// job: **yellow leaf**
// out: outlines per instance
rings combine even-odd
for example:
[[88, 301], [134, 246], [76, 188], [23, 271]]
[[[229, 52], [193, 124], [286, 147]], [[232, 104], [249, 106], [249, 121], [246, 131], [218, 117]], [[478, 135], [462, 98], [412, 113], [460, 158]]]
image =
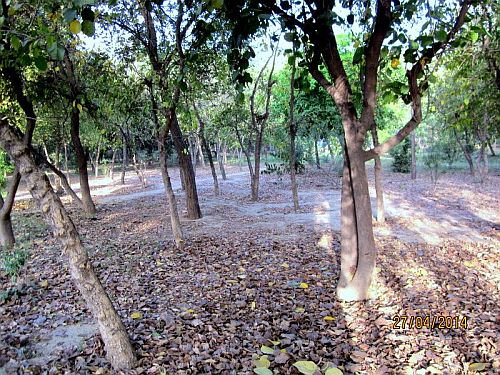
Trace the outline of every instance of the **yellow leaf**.
[[391, 61], [391, 66], [394, 70], [395, 69], [399, 66], [400, 62], [401, 61], [397, 58], [393, 58]]
[[162, 264], [164, 263], [159, 260], [157, 260], [156, 263], [157, 267], [158, 266], [164, 265]]
[[470, 372], [471, 371], [481, 371], [485, 369], [488, 364], [489, 363], [471, 363], [468, 368]]
[[298, 361], [293, 364], [294, 368], [295, 366], [299, 372], [305, 375], [315, 375], [313, 374], [320, 369], [318, 367], [314, 362], [310, 361]]
[[39, 285], [39, 286], [43, 288], [47, 288], [48, 286], [48, 280], [44, 280], [40, 282]]
[[297, 307], [295, 310], [296, 313], [302, 313], [306, 310], [302, 307]]
[[184, 312], [191, 314], [193, 314], [195, 311], [192, 309], [188, 309]]
[[259, 358], [260, 359], [254, 360], [254, 366], [258, 368], [259, 367], [265, 368], [269, 368], [271, 363], [270, 362], [267, 355], [264, 355]]
[[285, 268], [289, 268], [289, 267], [288, 263], [284, 262], [286, 263], [282, 263], [281, 266]]
[[252, 302], [251, 303], [251, 310], [255, 310], [256, 306], [256, 302], [254, 301]]
[[135, 312], [134, 312], [129, 316], [133, 319], [138, 319], [142, 318], [142, 313], [137, 311]]
[[336, 318], [332, 316], [328, 316], [330, 315], [326, 316], [323, 318], [325, 321], [334, 321]]
[[78, 20], [74, 20], [70, 23], [69, 28], [70, 26], [70, 31], [74, 34], [78, 34], [81, 30], [81, 25], [79, 21]]
[[303, 289], [307, 289], [309, 287], [308, 283], [302, 282], [299, 284], [299, 288]]
[[340, 369], [336, 368], [329, 368], [325, 371], [325, 375], [343, 375], [343, 373]]
[[76, 105], [80, 113], [81, 112], [83, 111], [83, 106], [79, 103]]
[[274, 352], [275, 351], [271, 348], [265, 345], [262, 345], [260, 349], [262, 353], [267, 354], [273, 354]]
[[469, 268], [474, 268], [475, 266], [474, 262], [472, 261], [464, 261], [463, 265], [464, 263], [464, 267], [465, 266]]

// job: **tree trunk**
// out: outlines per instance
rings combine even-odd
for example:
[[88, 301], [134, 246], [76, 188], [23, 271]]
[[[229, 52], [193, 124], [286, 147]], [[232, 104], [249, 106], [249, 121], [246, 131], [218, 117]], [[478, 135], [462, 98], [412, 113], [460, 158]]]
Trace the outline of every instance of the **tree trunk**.
[[142, 167], [138, 166], [137, 157], [136, 159], [136, 154], [134, 151], [132, 159], [133, 161], [133, 167], [140, 181], [143, 188], [146, 188], [147, 186], [147, 182]]
[[227, 180], [227, 178], [225, 170], [223, 158], [221, 154], [221, 150], [220, 141], [219, 139], [217, 142], [217, 158], [219, 166], [219, 167], [223, 180]]
[[315, 158], [317, 169], [321, 169], [320, 162], [318, 147], [318, 139], [315, 135], [314, 140]]
[[65, 172], [67, 176], [68, 182], [70, 185], [71, 183], [70, 177], [71, 178], [69, 169], [68, 156], [67, 143], [64, 143], [64, 148], [65, 166]]
[[124, 134], [122, 134], [122, 168], [120, 181], [123, 186], [125, 183], [125, 178], [126, 170], [128, 163], [128, 156], [127, 143], [126, 138]]
[[205, 124], [198, 110], [194, 101], [192, 102], [195, 115], [198, 121], [198, 131], [197, 138], [198, 142], [204, 148], [199, 151], [203, 161], [203, 149], [204, 149], [207, 154], [210, 166], [214, 184], [214, 191], [216, 196], [218, 196], [220, 192], [219, 189], [218, 181], [216, 172], [210, 147], [205, 137], [204, 128]]
[[[60, 145], [57, 145], [56, 148], [56, 152], [54, 164], [55, 168], [60, 168]], [[56, 174], [55, 181], [55, 190], [58, 194], [62, 192], [63, 190], [62, 186], [61, 185], [61, 177], [60, 177], [57, 175]]]
[[[374, 162], [374, 172], [375, 184], [377, 207], [377, 220], [380, 224], [385, 222], [385, 212], [383, 195], [382, 178], [382, 168], [380, 156], [376, 156]], [[375, 122], [371, 129], [371, 133], [374, 147], [378, 147], [379, 143], [377, 130]]]
[[460, 147], [469, 166], [470, 172], [472, 176], [475, 176], [475, 170], [473, 161], [471, 153], [468, 151], [466, 143], [465, 146], [460, 139], [459, 135], [455, 129], [453, 129], [453, 132], [456, 140]]
[[186, 191], [187, 215], [189, 219], [198, 219], [202, 217], [198, 199], [198, 197], [195, 176], [191, 159], [186, 150], [180, 127], [176, 116], [175, 109], [169, 109], [168, 127], [171, 132], [174, 145], [176, 149], [179, 159], [179, 165], [183, 173], [183, 179]]
[[495, 157], [496, 155], [490, 139], [487, 143], [491, 154], [491, 156]]
[[71, 119], [71, 136], [77, 159], [77, 162], [80, 179], [80, 188], [84, 209], [86, 213], [92, 216], [96, 214], [96, 209], [91, 196], [88, 176], [87, 163], [87, 158], [80, 140], [80, 114], [79, 110], [76, 106], [72, 108]]
[[177, 249], [183, 250], [184, 246], [184, 241], [175, 195], [171, 182], [168, 171], [167, 162], [167, 157], [165, 149], [165, 145], [166, 137], [165, 131], [162, 131], [163, 134], [160, 137], [158, 145], [159, 147], [160, 168], [162, 173], [162, 177], [164, 185], [170, 212], [171, 225], [174, 239]]
[[417, 176], [416, 161], [416, 144], [415, 133], [414, 131], [410, 133], [411, 147], [411, 180], [415, 180]]
[[198, 135], [196, 137], [196, 142], [198, 150], [198, 154], [200, 161], [201, 164], [203, 168], [206, 166], [203, 150], [202, 141]]
[[109, 176], [112, 181], [114, 180], [114, 169], [115, 163], [116, 151], [117, 150], [113, 149], [112, 159], [111, 161], [109, 173]]
[[196, 169], [198, 156], [197, 153], [198, 149], [197, 144], [193, 138], [194, 137], [190, 134], [188, 137], [188, 142], [189, 152], [191, 159], [191, 163], [193, 166], [193, 170], [196, 176]]
[[4, 208], [5, 203], [0, 193], [0, 206], [2, 209], [0, 212], [0, 246], [4, 249], [9, 249], [13, 247], [15, 243], [15, 238], [13, 230], [10, 212], [7, 212], [8, 210], [4, 213], [3, 206]]
[[69, 269], [74, 282], [86, 302], [88, 309], [97, 320], [102, 338], [104, 342], [107, 356], [114, 369], [119, 370], [131, 369], [135, 363], [135, 356], [125, 329], [109, 298], [96, 275], [78, 234], [77, 230], [59, 198], [54, 192], [46, 176], [40, 171], [28, 149], [23, 143], [17, 130], [9, 126], [6, 120], [0, 120], [0, 144], [9, 154], [19, 168], [26, 181], [28, 188], [46, 220], [52, 228], [54, 235], [59, 241], [63, 248], [63, 255], [68, 257]]
[[340, 278], [337, 290], [337, 294], [339, 298], [346, 301], [363, 300], [368, 298], [368, 289], [371, 283], [372, 275], [375, 266], [376, 252], [373, 230], [371, 205], [362, 146], [358, 144], [349, 145], [346, 141], [342, 187], [341, 208], [341, 267]]
[[95, 177], [98, 177], [99, 175], [99, 163], [100, 153], [101, 143], [99, 140], [95, 157], [94, 166], [95, 164]]
[[295, 143], [296, 139], [297, 127], [294, 116], [294, 108], [295, 92], [294, 87], [296, 67], [295, 61], [295, 57], [293, 57], [292, 72], [291, 70], [290, 89], [289, 112], [289, 124], [290, 146], [290, 169], [291, 187], [294, 206], [294, 210], [297, 211], [299, 208], [299, 203], [297, 187], [296, 176], [297, 169], [296, 152], [296, 147]]
[[252, 201], [258, 201], [259, 188], [260, 180], [260, 161], [262, 145], [263, 131], [262, 127], [259, 126], [259, 130], [257, 132], [255, 145], [254, 158], [254, 172], [252, 176], [251, 187], [251, 197]]

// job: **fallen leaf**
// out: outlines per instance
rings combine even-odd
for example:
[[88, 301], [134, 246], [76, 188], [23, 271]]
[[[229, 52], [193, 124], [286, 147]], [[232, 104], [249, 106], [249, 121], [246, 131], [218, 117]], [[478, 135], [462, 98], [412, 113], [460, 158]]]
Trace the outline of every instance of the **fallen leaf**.
[[336, 368], [333, 368], [331, 367], [327, 369], [326, 368], [325, 375], [343, 375], [343, 373], [340, 369]]
[[298, 361], [293, 364], [294, 368], [295, 366], [299, 372], [305, 375], [315, 375], [313, 374], [320, 369], [318, 367], [314, 362], [310, 361]]
[[307, 289], [309, 287], [308, 283], [302, 282], [299, 284], [299, 288], [303, 289]]
[[142, 313], [137, 311], [135, 312], [134, 312], [129, 316], [133, 319], [141, 319], [143, 315], [142, 314]]
[[272, 354], [274, 353], [274, 349], [271, 348], [265, 345], [262, 345], [260, 349], [262, 353], [267, 354]]

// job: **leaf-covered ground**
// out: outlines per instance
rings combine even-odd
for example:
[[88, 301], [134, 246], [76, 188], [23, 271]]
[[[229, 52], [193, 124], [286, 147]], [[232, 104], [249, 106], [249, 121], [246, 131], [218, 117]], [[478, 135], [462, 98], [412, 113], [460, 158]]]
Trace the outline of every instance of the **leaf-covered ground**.
[[[100, 191], [98, 220], [90, 220], [70, 209], [99, 275], [123, 319], [139, 356], [139, 366], [133, 373], [162, 374], [251, 374], [256, 365], [268, 365], [275, 374], [299, 374], [293, 363], [300, 360], [314, 361], [319, 367], [336, 366], [346, 373], [381, 374], [465, 374], [472, 364], [489, 374], [499, 372], [499, 268], [498, 175], [481, 186], [463, 174], [447, 174], [434, 187], [426, 175], [413, 182], [405, 175], [385, 174], [388, 203], [388, 223], [376, 226], [379, 253], [372, 301], [344, 304], [335, 300], [335, 286], [339, 270], [338, 197], [338, 177], [326, 171], [311, 171], [299, 177], [302, 207], [297, 214], [291, 208], [287, 177], [263, 176], [260, 203], [249, 202], [247, 177], [236, 168], [221, 186], [222, 196], [214, 197], [207, 171], [200, 171], [199, 188], [204, 219], [182, 222], [188, 245], [184, 253], [175, 252], [170, 234], [168, 212], [157, 172], [150, 172], [148, 194], [143, 194], [137, 179], [130, 174], [126, 190]], [[32, 241], [27, 262], [16, 282], [0, 272], [2, 291], [11, 290], [0, 299], [0, 369], [0, 373], [112, 373], [94, 324], [71, 281], [59, 248], [32, 205], [20, 202], [15, 216], [16, 230]], [[467, 329], [393, 329], [394, 316], [467, 316]], [[184, 198], [179, 194], [180, 209], [185, 209]]]

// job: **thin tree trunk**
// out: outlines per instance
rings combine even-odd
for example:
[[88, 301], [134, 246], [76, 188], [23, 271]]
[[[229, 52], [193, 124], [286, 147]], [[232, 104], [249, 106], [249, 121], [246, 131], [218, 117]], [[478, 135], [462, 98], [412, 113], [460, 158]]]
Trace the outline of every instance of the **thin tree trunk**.
[[159, 143], [160, 153], [160, 165], [162, 176], [170, 212], [171, 225], [174, 239], [177, 249], [182, 250], [184, 249], [184, 241], [178, 210], [174, 191], [171, 182], [168, 171], [166, 159], [167, 158], [165, 150], [165, 137], [162, 137]]
[[[61, 185], [61, 177], [57, 175], [56, 174], [55, 181], [55, 189], [58, 194], [62, 192], [63, 191], [63, 187]], [[54, 165], [58, 170], [60, 167], [60, 145], [57, 145], [56, 148], [56, 153], [55, 158]]]
[[489, 148], [491, 155], [491, 156], [495, 157], [496, 156], [495, 152], [491, 143], [491, 140], [488, 140], [487, 144]]
[[222, 155], [223, 153], [223, 163], [224, 165], [227, 164], [227, 143], [225, 140], [223, 143], [222, 151], [223, 149]]
[[320, 162], [318, 147], [318, 139], [315, 135], [314, 140], [315, 157], [317, 169], [321, 169]]
[[122, 136], [122, 168], [120, 181], [123, 186], [125, 183], [125, 178], [126, 170], [128, 163], [128, 157], [127, 142], [126, 137], [123, 133]]
[[203, 168], [206, 166], [203, 150], [202, 141], [198, 135], [196, 135], [196, 142], [198, 150], [198, 154], [200, 161], [201, 164]]
[[[299, 208], [299, 203], [297, 187], [296, 176], [297, 169], [296, 152], [296, 147], [295, 143], [297, 130], [297, 125], [295, 121], [294, 114], [294, 109], [295, 91], [294, 87], [295, 77], [296, 68], [295, 57], [293, 57], [292, 72], [291, 70], [290, 89], [289, 112], [289, 124], [290, 146], [290, 173], [292, 194], [294, 206], [294, 210], [297, 211]], [[294, 52], [295, 54], [295, 47]]]
[[472, 176], [475, 176], [475, 170], [473, 161], [471, 153], [467, 150], [467, 146], [462, 143], [458, 134], [456, 130], [454, 128], [453, 131], [456, 140], [460, 147], [469, 166], [470, 172]]
[[112, 181], [114, 180], [114, 171], [115, 161], [116, 153], [116, 149], [113, 149], [112, 159], [111, 161], [109, 173], [109, 176]]
[[219, 167], [223, 180], [227, 180], [227, 178], [224, 165], [223, 158], [221, 154], [220, 140], [218, 140], [217, 143], [217, 162], [218, 160]]
[[[385, 212], [383, 195], [382, 178], [382, 168], [380, 156], [376, 156], [374, 162], [374, 170], [375, 184], [377, 207], [377, 220], [380, 224], [385, 222]], [[374, 147], [377, 147], [379, 144], [378, 134], [375, 122], [371, 128], [371, 133]]]
[[143, 170], [139, 167], [137, 161], [136, 154], [134, 151], [132, 161], [133, 159], [133, 167], [140, 181], [143, 188], [145, 188], [147, 187], [147, 183]]
[[80, 140], [80, 112], [76, 105], [72, 108], [71, 119], [71, 136], [77, 159], [77, 162], [80, 179], [80, 188], [84, 209], [86, 213], [92, 216], [96, 214], [96, 209], [91, 196], [88, 176], [87, 163], [87, 158]]
[[[217, 196], [220, 194], [218, 180], [215, 168], [211, 151], [208, 143], [205, 137], [204, 130], [205, 124], [198, 110], [194, 101], [192, 103], [195, 115], [198, 121], [198, 133], [197, 137], [206, 153], [209, 161], [210, 166], [213, 179], [215, 196]], [[201, 150], [200, 154], [203, 160], [203, 150]]]
[[99, 164], [100, 152], [101, 144], [100, 140], [99, 140], [95, 157], [95, 177], [98, 177], [99, 175]]
[[[416, 144], [415, 133], [414, 131], [410, 133], [411, 147], [411, 180], [415, 180], [417, 176], [416, 159]], [[378, 159], [380, 160], [379, 156]]]
[[68, 159], [68, 155], [67, 144], [65, 141], [64, 145], [64, 149], [65, 165], [65, 172], [67, 176], [68, 182], [70, 184], [71, 184], [69, 166]]
[[59, 240], [63, 248], [63, 254], [68, 257], [69, 269], [75, 285], [82, 295], [91, 313], [97, 320], [102, 338], [104, 342], [107, 356], [114, 369], [119, 370], [131, 369], [136, 361], [135, 356], [126, 331], [107, 294], [95, 273], [86, 251], [81, 241], [77, 230], [59, 198], [52, 189], [47, 177], [37, 166], [27, 146], [23, 144], [21, 137], [18, 131], [8, 125], [7, 121], [2, 119], [0, 123], [0, 144], [8, 153], [15, 162], [25, 179], [29, 190], [45, 218], [51, 227], [55, 237]]

